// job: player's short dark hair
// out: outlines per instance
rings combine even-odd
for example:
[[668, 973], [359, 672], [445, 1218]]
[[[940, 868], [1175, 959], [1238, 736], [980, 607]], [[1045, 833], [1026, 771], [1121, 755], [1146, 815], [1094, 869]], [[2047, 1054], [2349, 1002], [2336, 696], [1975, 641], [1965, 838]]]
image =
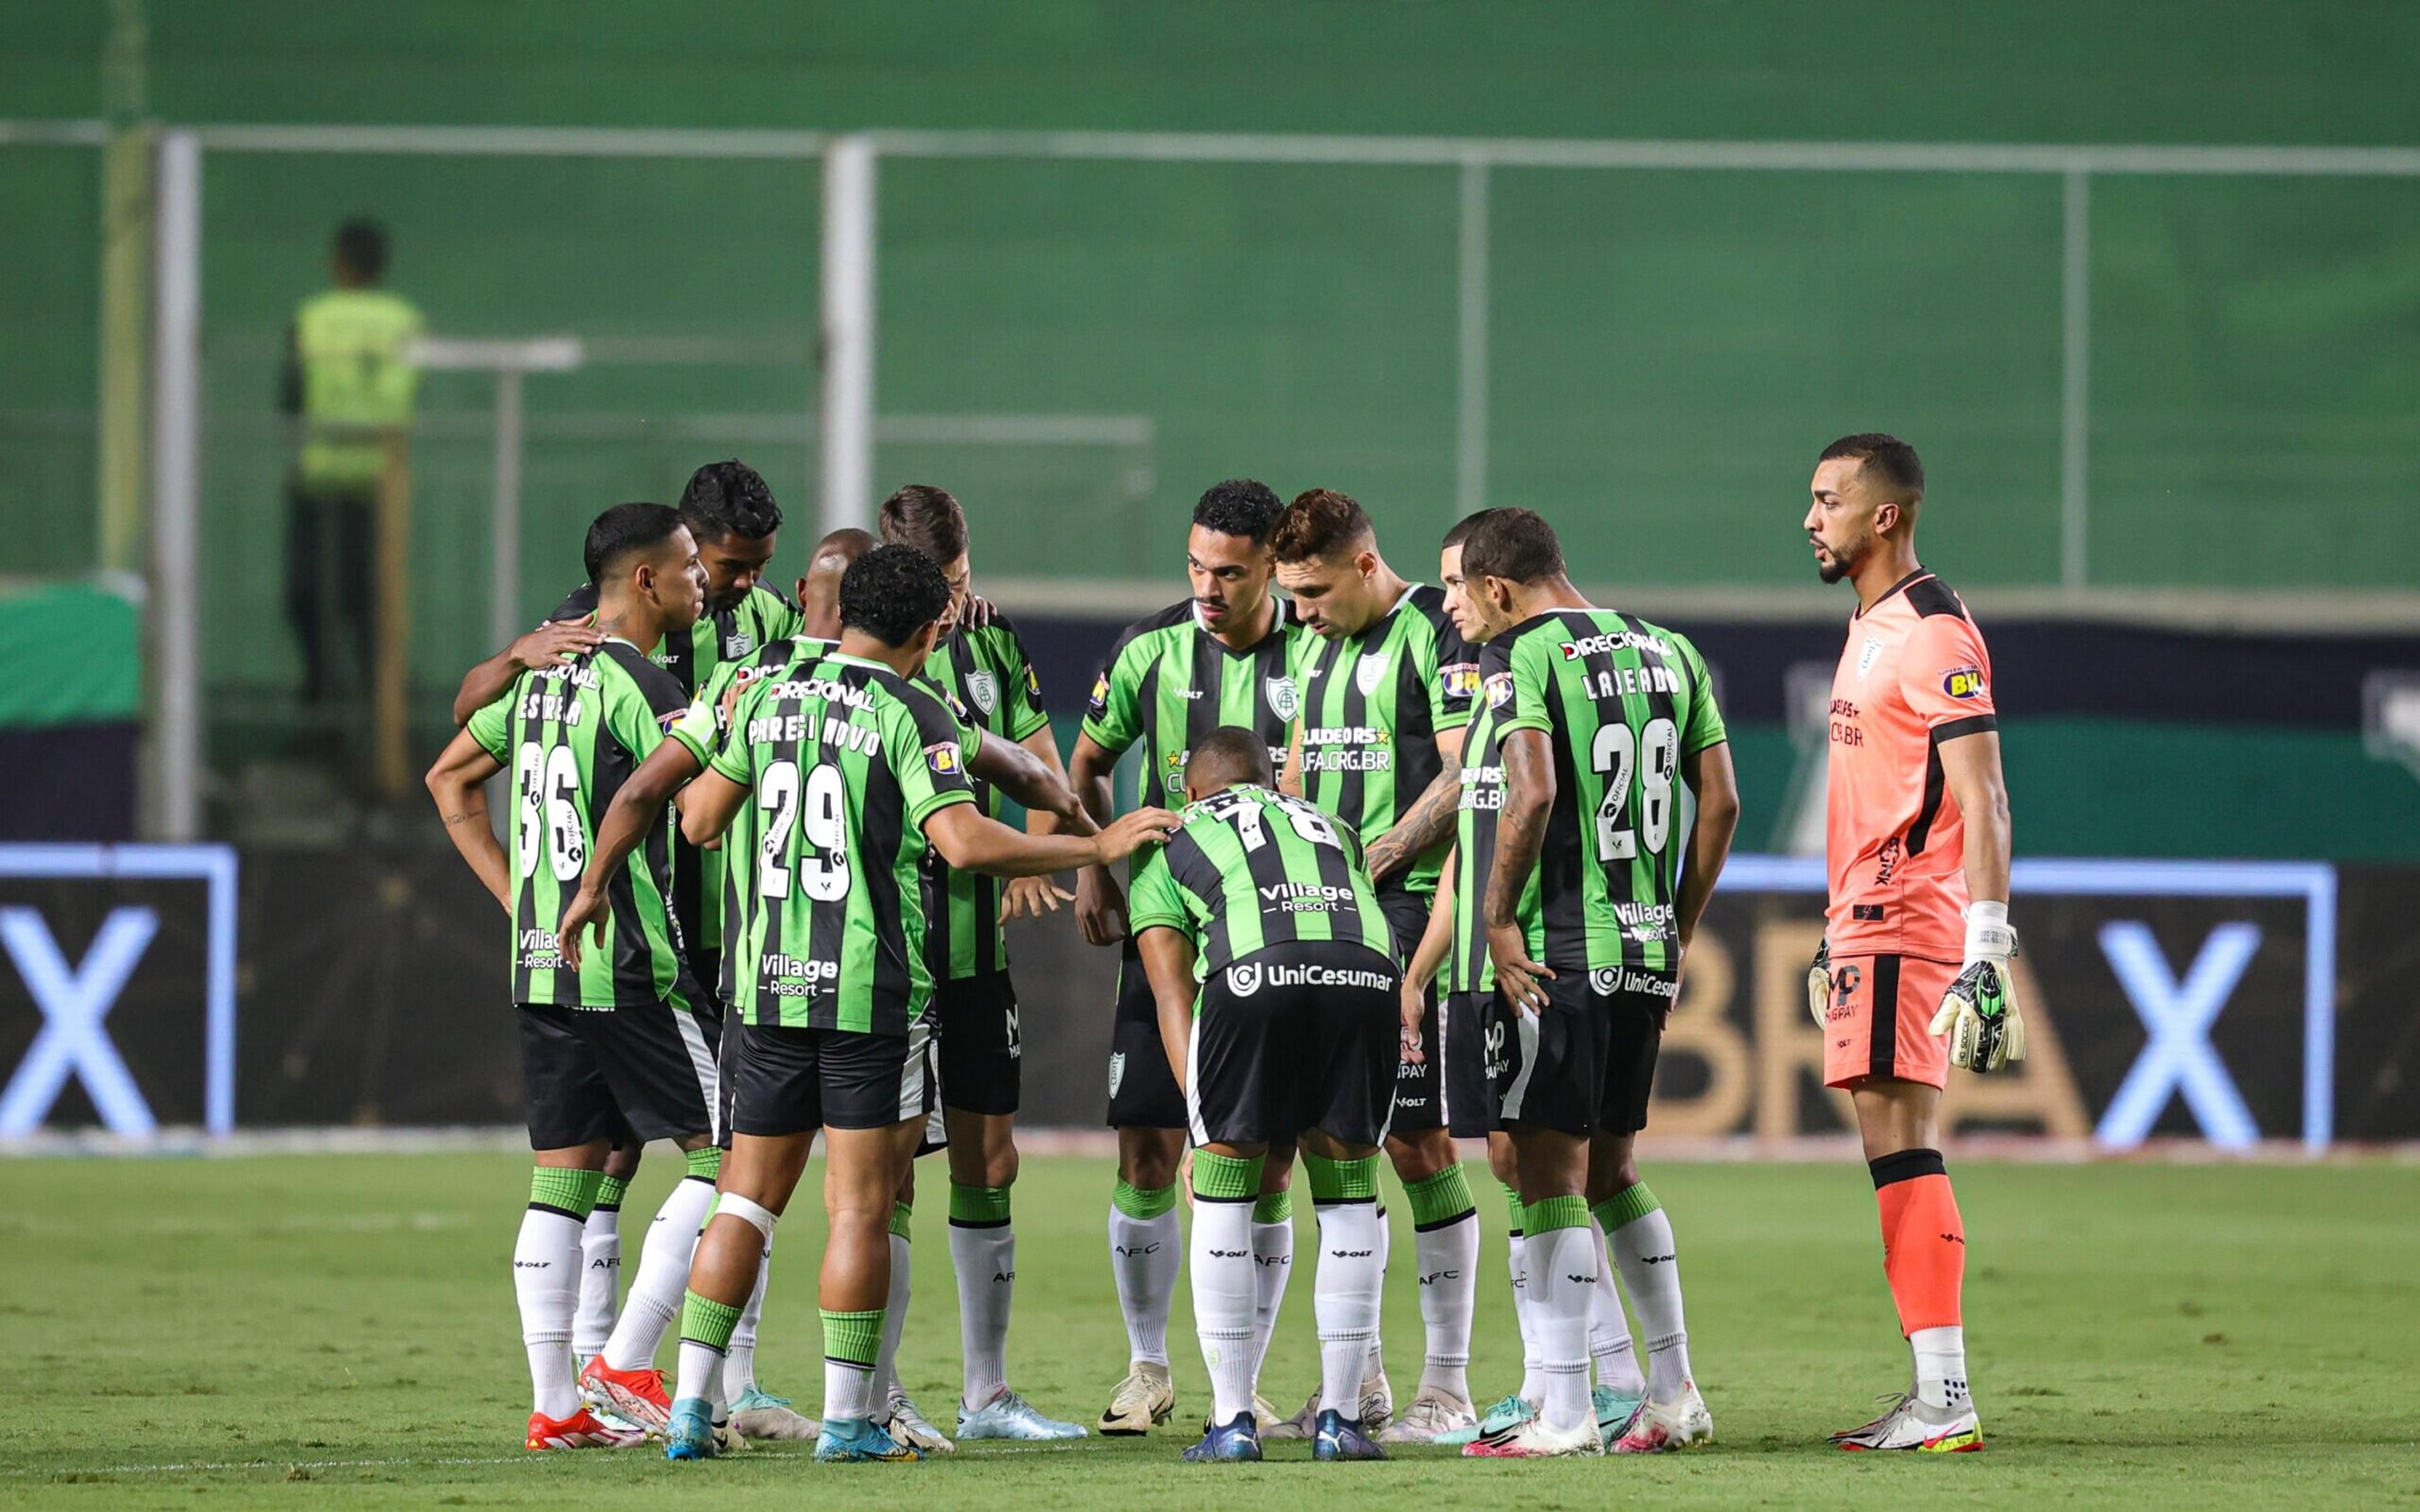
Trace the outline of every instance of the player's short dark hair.
[[1562, 575], [1567, 570], [1555, 531], [1544, 517], [1526, 508], [1506, 508], [1491, 511], [1474, 528], [1464, 543], [1462, 565], [1466, 581], [1489, 577], [1522, 584], [1535, 583]]
[[908, 546], [925, 554], [943, 566], [966, 557], [970, 546], [965, 515], [958, 501], [946, 489], [925, 485], [903, 486], [883, 501], [878, 511], [878, 532], [883, 543]]
[[583, 559], [592, 585], [601, 586], [609, 577], [615, 575], [631, 555], [655, 550], [682, 527], [684, 521], [678, 510], [652, 502], [625, 502], [608, 508], [597, 517], [584, 535]]
[[1488, 508], [1467, 515], [1449, 527], [1440, 543], [1440, 549], [1449, 549], [1465, 544], [1480, 524], [1501, 511], [1495, 508]]
[[700, 466], [690, 476], [679, 501], [679, 510], [701, 544], [720, 541], [733, 534], [755, 541], [773, 534], [783, 523], [783, 516], [765, 480], [755, 470], [734, 458]]
[[926, 552], [904, 545], [891, 544], [873, 548], [849, 565], [842, 577], [838, 594], [841, 624], [845, 629], [860, 629], [893, 648], [908, 644], [921, 628], [939, 619], [948, 608], [952, 592], [938, 564]]
[[1871, 475], [1885, 485], [1890, 499], [1910, 509], [1921, 501], [1925, 488], [1923, 468], [1914, 446], [1887, 433], [1861, 433], [1841, 438], [1823, 449], [1819, 461], [1848, 457], [1862, 461], [1861, 475]]
[[389, 249], [386, 232], [380, 224], [365, 217], [354, 217], [344, 222], [335, 234], [334, 246], [336, 255], [348, 268], [365, 280], [375, 281], [382, 275], [388, 261]]
[[1374, 531], [1368, 514], [1355, 499], [1335, 489], [1314, 488], [1298, 494], [1277, 517], [1268, 540], [1277, 563], [1297, 563], [1327, 556], [1374, 538]]
[[1191, 788], [1214, 791], [1241, 781], [1274, 787], [1275, 776], [1264, 739], [1257, 733], [1242, 726], [1220, 725], [1191, 745], [1185, 778]]
[[1271, 486], [1253, 479], [1231, 479], [1218, 483], [1202, 493], [1192, 514], [1192, 524], [1219, 534], [1249, 539], [1258, 544], [1265, 544], [1283, 504]]

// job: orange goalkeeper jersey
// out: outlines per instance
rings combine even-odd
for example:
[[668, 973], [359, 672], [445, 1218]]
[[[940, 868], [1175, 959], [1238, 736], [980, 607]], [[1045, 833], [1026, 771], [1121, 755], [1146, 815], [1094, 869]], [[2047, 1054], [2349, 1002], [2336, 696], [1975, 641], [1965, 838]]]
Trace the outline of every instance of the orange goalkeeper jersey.
[[1956, 962], [1963, 949], [1962, 910], [1969, 898], [1962, 870], [1963, 816], [1946, 785], [1939, 748], [1947, 739], [1996, 729], [1988, 652], [1962, 600], [1939, 579], [1919, 568], [1854, 617], [1834, 681], [1829, 713], [1826, 802], [1827, 937], [1832, 956], [1897, 952]]

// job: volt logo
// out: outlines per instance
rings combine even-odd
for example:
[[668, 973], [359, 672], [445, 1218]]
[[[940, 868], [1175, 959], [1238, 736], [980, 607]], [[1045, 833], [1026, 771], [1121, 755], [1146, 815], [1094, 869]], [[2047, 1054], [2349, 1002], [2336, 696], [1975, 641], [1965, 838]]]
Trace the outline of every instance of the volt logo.
[[159, 929], [158, 915], [148, 907], [122, 906], [111, 911], [79, 965], [70, 965], [39, 913], [31, 907], [0, 907], [0, 941], [42, 1014], [44, 1025], [0, 1096], [0, 1134], [20, 1135], [35, 1131], [55, 1104], [71, 1076], [80, 1079], [105, 1124], [115, 1134], [149, 1134], [157, 1128], [152, 1113], [102, 1024]]
[[2263, 934], [2256, 923], [2238, 921], [2214, 927], [2180, 983], [2174, 978], [2148, 924], [2128, 920], [2106, 923], [2099, 933], [2100, 944], [2136, 1013], [2151, 1036], [2103, 1116], [2095, 1136], [2105, 1145], [2134, 1145], [2144, 1140], [2174, 1093], [2180, 1093], [2211, 1143], [2226, 1149], [2248, 1148], [2258, 1139], [2257, 1126], [2209, 1038], [2209, 1031], [2257, 953]]

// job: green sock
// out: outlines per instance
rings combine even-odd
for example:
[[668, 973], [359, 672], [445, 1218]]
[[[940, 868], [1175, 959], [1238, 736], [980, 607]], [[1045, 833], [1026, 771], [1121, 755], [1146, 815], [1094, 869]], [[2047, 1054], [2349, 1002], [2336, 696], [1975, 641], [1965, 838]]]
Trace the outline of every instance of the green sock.
[[962, 1184], [953, 1181], [950, 1187], [950, 1223], [962, 1227], [1001, 1227], [1011, 1220], [1011, 1188]]
[[900, 1238], [912, 1240], [911, 1228], [912, 1204], [895, 1200], [890, 1225], [890, 1233]]
[[1508, 1207], [1511, 1232], [1515, 1235], [1522, 1234], [1526, 1207], [1516, 1187], [1507, 1183], [1499, 1182]]
[[1265, 1157], [1257, 1156], [1247, 1159], [1226, 1156], [1204, 1149], [1195, 1151], [1193, 1163], [1193, 1188], [1197, 1199], [1235, 1202], [1253, 1200], [1257, 1196]]
[[1275, 1193], [1264, 1193], [1255, 1201], [1253, 1223], [1262, 1225], [1290, 1222], [1293, 1215], [1290, 1192], [1282, 1191]]
[[1405, 1185], [1416, 1230], [1434, 1228], [1454, 1222], [1475, 1211], [1475, 1206], [1463, 1167], [1457, 1163], [1418, 1182]]
[[618, 1210], [624, 1199], [628, 1186], [627, 1180], [610, 1175], [604, 1176], [597, 1192], [594, 1208], [606, 1210]]
[[744, 1308], [705, 1297], [692, 1290], [686, 1291], [681, 1317], [681, 1339], [685, 1342], [695, 1342], [727, 1353], [730, 1340]]
[[885, 1309], [844, 1313], [821, 1309], [826, 1355], [829, 1359], [868, 1369], [872, 1369], [877, 1361]]
[[583, 1224], [597, 1204], [599, 1190], [605, 1179], [602, 1171], [537, 1166], [533, 1169], [530, 1204], [561, 1211]]
[[1658, 1210], [1661, 1203], [1644, 1182], [1635, 1184], [1596, 1206], [1593, 1211], [1599, 1224], [1608, 1234]]
[[1135, 1220], [1146, 1221], [1171, 1211], [1178, 1198], [1175, 1185], [1154, 1189], [1137, 1188], [1121, 1178], [1113, 1187], [1112, 1205], [1117, 1211]]
[[722, 1152], [718, 1147], [708, 1146], [702, 1149], [687, 1152], [686, 1157], [688, 1175], [714, 1182], [719, 1178]]
[[1333, 1161], [1305, 1150], [1300, 1152], [1314, 1203], [1370, 1200], [1376, 1197], [1378, 1163], [1376, 1155], [1347, 1161]]
[[1553, 1196], [1527, 1206], [1524, 1215], [1524, 1228], [1526, 1235], [1531, 1238], [1559, 1229], [1587, 1227], [1590, 1220], [1590, 1211], [1584, 1198], [1575, 1195]]

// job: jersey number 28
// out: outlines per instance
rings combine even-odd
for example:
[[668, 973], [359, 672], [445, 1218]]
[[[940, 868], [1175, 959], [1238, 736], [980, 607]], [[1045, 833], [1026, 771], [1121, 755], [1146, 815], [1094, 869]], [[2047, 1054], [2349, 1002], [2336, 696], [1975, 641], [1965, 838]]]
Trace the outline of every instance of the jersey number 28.
[[793, 883], [789, 856], [793, 831], [804, 821], [804, 841], [796, 867], [798, 884], [813, 902], [834, 902], [845, 897], [850, 884], [845, 800], [841, 773], [833, 764], [819, 764], [806, 770], [803, 784], [797, 763], [783, 759], [768, 764], [759, 781], [756, 795], [764, 825], [759, 871], [759, 893], [769, 900], [788, 897]]
[[[1668, 838], [1673, 813], [1672, 784], [1678, 760], [1678, 730], [1672, 719], [1657, 717], [1636, 732], [1626, 722], [1601, 725], [1592, 743], [1591, 766], [1605, 780], [1605, 795], [1596, 811], [1597, 853], [1600, 862], [1634, 859], [1642, 838], [1650, 856], [1661, 856]], [[1624, 823], [1634, 768], [1638, 772], [1639, 798], [1635, 826]]]

